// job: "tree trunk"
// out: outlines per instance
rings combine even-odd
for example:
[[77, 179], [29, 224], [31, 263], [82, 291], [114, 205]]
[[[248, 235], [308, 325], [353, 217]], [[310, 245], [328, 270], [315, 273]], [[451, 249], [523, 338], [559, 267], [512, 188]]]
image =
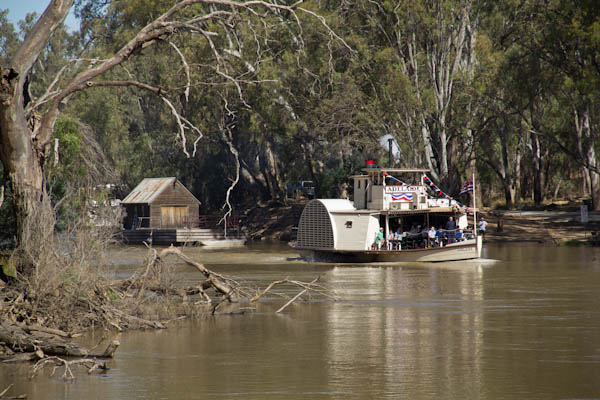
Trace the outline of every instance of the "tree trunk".
[[315, 186], [315, 198], [321, 197], [320, 185], [318, 184], [317, 173], [312, 156], [312, 152], [311, 145], [305, 144], [303, 142], [302, 147], [307, 167], [310, 173], [313, 182]]
[[45, 142], [49, 140], [53, 130], [55, 119], [49, 119], [46, 125], [29, 124], [25, 111], [26, 103], [24, 94], [29, 73], [40, 53], [46, 46], [51, 35], [62, 24], [74, 0], [52, 0], [42, 15], [30, 31], [12, 59], [8, 68], [0, 68], [0, 160], [9, 179], [13, 195], [13, 203], [17, 227], [17, 243], [22, 246], [27, 244], [27, 234], [28, 226], [34, 225], [39, 212], [48, 202], [44, 201], [43, 163], [44, 159]]
[[537, 109], [536, 104], [532, 103], [530, 111], [531, 115], [531, 121], [530, 126], [534, 129], [530, 131], [530, 147], [532, 158], [533, 189], [533, 200], [535, 205], [540, 205], [543, 201], [544, 198], [543, 193], [543, 172], [542, 145], [540, 141], [540, 125], [538, 122], [538, 117], [540, 114]]
[[598, 161], [593, 144], [594, 143], [591, 126], [590, 114], [587, 109], [580, 114], [576, 109], [574, 115], [577, 140], [577, 146], [580, 156], [584, 163], [584, 178], [586, 182], [592, 202], [592, 209], [595, 211], [600, 211], [600, 176], [597, 171]]
[[534, 204], [539, 205], [542, 203], [543, 199], [542, 183], [543, 181], [543, 168], [541, 154], [541, 145], [538, 136], [535, 134], [532, 135], [533, 153], [533, 196]]
[[31, 132], [24, 113], [22, 90], [19, 90], [19, 79], [12, 69], [2, 71], [0, 91], [0, 160], [10, 183], [13, 194], [12, 199], [17, 225], [17, 244], [22, 245], [27, 245], [28, 227], [35, 225], [33, 220], [43, 204], [49, 204], [42, 201], [44, 196], [43, 166], [43, 156], [35, 147]]
[[260, 167], [264, 177], [265, 177], [270, 196], [272, 200], [281, 200], [284, 196], [283, 184], [280, 173], [279, 174], [278, 158], [274, 151], [270, 142], [266, 140], [265, 146], [261, 154], [260, 161], [261, 159]]

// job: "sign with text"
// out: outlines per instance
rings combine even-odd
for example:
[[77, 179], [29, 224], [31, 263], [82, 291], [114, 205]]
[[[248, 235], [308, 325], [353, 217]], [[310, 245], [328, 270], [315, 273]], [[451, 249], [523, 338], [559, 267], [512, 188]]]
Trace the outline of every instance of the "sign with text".
[[398, 185], [392, 185], [394, 186], [386, 186], [385, 189], [385, 193], [397, 193], [412, 192], [416, 192], [423, 193], [423, 187], [421, 186]]

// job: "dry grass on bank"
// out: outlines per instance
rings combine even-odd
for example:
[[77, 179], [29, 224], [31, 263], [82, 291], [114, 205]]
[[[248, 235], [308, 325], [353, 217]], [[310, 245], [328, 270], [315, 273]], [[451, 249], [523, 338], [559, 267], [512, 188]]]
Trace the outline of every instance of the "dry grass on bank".
[[593, 232], [600, 231], [600, 223], [595, 216], [595, 212], [590, 214], [590, 222], [586, 224], [581, 223], [577, 212], [550, 211], [532, 212], [510, 212], [490, 211], [481, 214], [488, 223], [486, 234], [486, 242], [528, 242], [547, 243], [559, 245], [565, 243], [587, 243]]

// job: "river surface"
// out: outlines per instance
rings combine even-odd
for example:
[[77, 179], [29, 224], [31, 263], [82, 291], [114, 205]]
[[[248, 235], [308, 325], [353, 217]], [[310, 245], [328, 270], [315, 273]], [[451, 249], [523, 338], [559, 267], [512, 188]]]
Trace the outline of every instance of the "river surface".
[[[486, 244], [482, 261], [430, 264], [419, 263], [364, 265], [313, 264], [300, 261], [292, 250], [280, 245], [264, 245], [232, 250], [183, 249], [185, 253], [216, 271], [265, 287], [271, 281], [287, 277], [307, 281], [321, 275], [321, 281], [336, 289], [340, 301], [319, 298], [291, 305], [278, 315], [274, 312], [287, 301], [273, 296], [256, 305], [240, 304], [248, 313], [207, 317], [172, 324], [168, 330], [122, 333], [118, 338], [122, 342], [107, 372], [89, 374], [75, 368], [76, 380], [65, 383], [59, 370], [51, 377], [49, 371], [29, 380], [30, 365], [0, 365], [0, 392], [11, 383], [10, 395], [27, 394], [30, 399], [402, 399], [600, 399], [600, 248], [566, 248], [532, 244], [506, 245]], [[146, 254], [142, 248], [115, 248], [113, 257], [117, 273], [127, 276]], [[173, 267], [186, 281], [201, 279], [193, 268], [178, 264]]]

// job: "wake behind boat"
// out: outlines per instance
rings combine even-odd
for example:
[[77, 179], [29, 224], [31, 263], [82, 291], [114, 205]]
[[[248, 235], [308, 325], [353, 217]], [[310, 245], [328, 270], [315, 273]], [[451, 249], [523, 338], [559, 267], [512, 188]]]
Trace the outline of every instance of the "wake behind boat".
[[297, 249], [302, 257], [311, 261], [346, 262], [358, 263], [371, 262], [435, 261], [453, 261], [480, 258], [483, 237], [476, 232], [476, 213], [471, 227], [468, 222], [468, 210], [455, 200], [443, 194], [427, 176], [427, 169], [364, 168], [365, 175], [350, 176], [354, 181], [354, 201], [343, 199], [314, 199], [307, 204], [300, 217], [297, 240], [292, 246]]

